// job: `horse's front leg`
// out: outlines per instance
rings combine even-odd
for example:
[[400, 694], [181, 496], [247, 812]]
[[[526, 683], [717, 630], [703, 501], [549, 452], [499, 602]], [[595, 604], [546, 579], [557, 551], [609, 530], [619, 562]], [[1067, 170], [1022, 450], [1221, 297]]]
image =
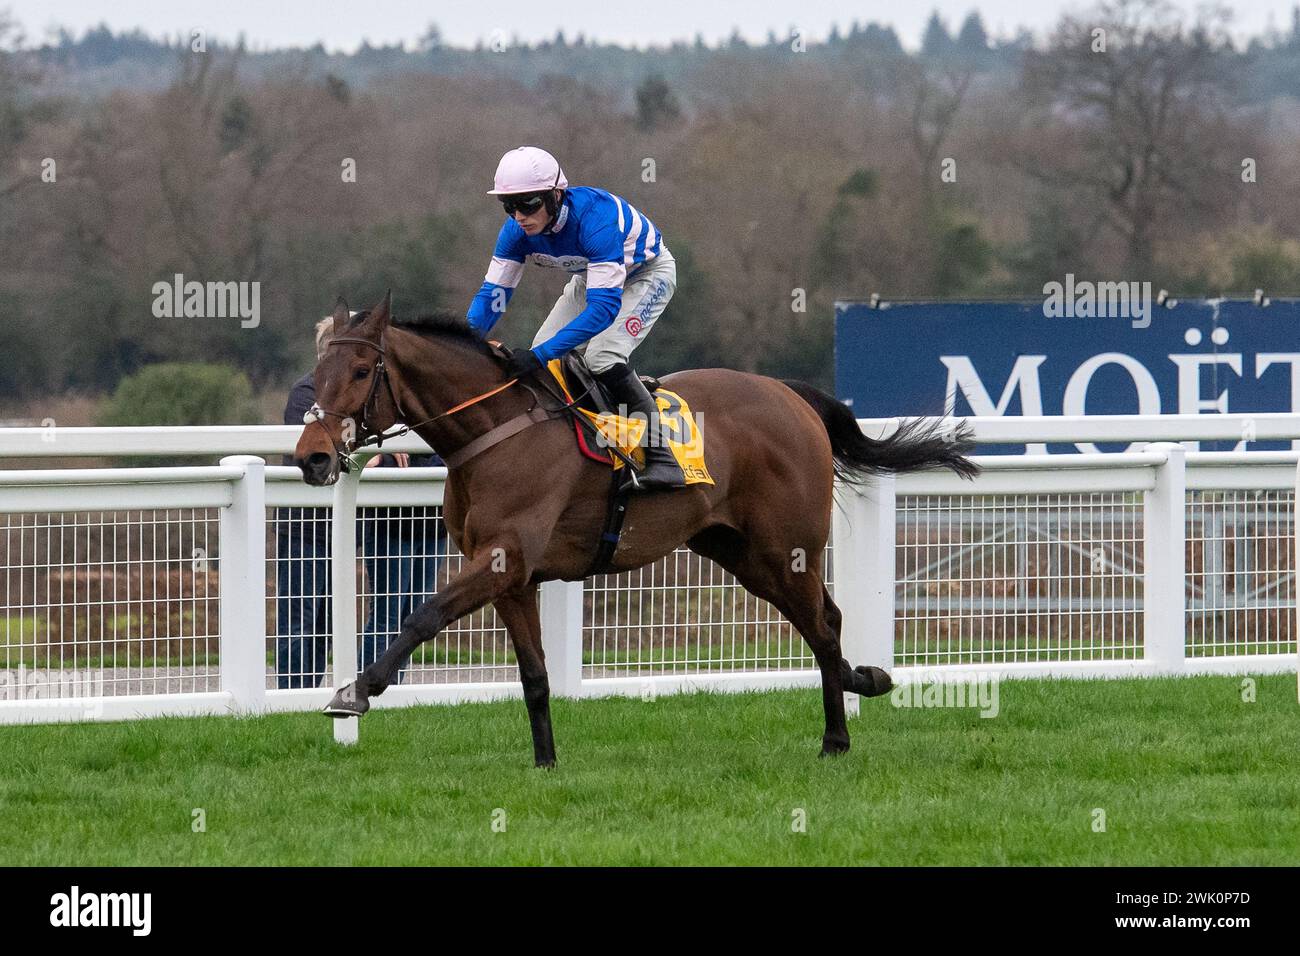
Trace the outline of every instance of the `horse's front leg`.
[[[433, 596], [407, 617], [397, 638], [390, 643], [384, 653], [363, 671], [356, 681], [338, 690], [323, 712], [333, 717], [358, 717], [369, 711], [369, 697], [380, 695], [394, 680], [400, 669], [419, 645], [434, 638], [445, 627], [491, 602], [501, 595], [519, 587], [527, 577], [520, 557], [513, 550], [504, 550], [505, 560], [499, 560], [504, 549], [489, 544], [479, 550], [478, 555], [451, 581], [446, 589]], [[500, 571], [503, 564], [512, 571]]]

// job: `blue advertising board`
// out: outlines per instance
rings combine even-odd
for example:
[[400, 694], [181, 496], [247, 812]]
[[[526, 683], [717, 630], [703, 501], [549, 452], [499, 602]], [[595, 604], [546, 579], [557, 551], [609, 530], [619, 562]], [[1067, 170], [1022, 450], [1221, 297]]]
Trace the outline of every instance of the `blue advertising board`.
[[[970, 302], [836, 303], [835, 354], [836, 392], [862, 418], [920, 415], [1205, 414], [1300, 411], [1300, 299], [1273, 300], [1261, 306], [1250, 300], [1176, 300], [1163, 305], [1152, 303], [1144, 314], [1095, 317], [1093, 310], [1039, 299], [1013, 302]], [[1202, 450], [1285, 449], [1289, 443], [1260, 441], [1242, 445], [1235, 442], [1202, 442]], [[1098, 443], [1100, 451], [1122, 450], [1126, 445]], [[1073, 445], [1053, 445], [1049, 452], [1078, 451]]]

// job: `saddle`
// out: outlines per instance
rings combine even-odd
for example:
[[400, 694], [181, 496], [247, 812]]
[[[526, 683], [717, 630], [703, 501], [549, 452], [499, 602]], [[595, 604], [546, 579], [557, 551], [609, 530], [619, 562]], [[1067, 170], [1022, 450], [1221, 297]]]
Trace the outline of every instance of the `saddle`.
[[[598, 414], [614, 414], [617, 410], [604, 387], [586, 365], [584, 357], [575, 352], [570, 352], [561, 358], [562, 370], [571, 392], [575, 398], [576, 406]], [[662, 386], [659, 380], [651, 376], [639, 375], [640, 379], [651, 395]]]

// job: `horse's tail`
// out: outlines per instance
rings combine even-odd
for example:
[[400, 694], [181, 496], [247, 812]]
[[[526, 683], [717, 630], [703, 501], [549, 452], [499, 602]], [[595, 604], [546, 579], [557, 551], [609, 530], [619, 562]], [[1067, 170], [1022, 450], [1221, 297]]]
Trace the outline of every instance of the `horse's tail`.
[[980, 467], [966, 456], [976, 446], [970, 426], [963, 422], [955, 428], [941, 419], [928, 420], [920, 418], [901, 419], [897, 430], [887, 438], [876, 440], [863, 435], [850, 408], [835, 398], [804, 382], [784, 379], [785, 384], [808, 403], [821, 418], [831, 443], [836, 476], [847, 483], [860, 484], [872, 475], [884, 472], [908, 472], [934, 466], [947, 467], [965, 479], [972, 478], [979, 473]]

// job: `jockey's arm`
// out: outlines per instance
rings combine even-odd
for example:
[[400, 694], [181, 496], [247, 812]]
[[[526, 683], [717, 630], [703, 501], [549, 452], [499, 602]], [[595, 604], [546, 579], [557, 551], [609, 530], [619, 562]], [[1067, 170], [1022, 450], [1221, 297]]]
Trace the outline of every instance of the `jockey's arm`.
[[626, 275], [622, 234], [613, 218], [609, 217], [602, 221], [596, 220], [581, 225], [579, 235], [580, 247], [588, 259], [586, 274], [586, 308], [554, 335], [531, 350], [545, 363], [565, 354], [611, 326], [619, 314]]
[[480, 336], [485, 338], [503, 314], [515, 289], [486, 280], [475, 295], [467, 312], [466, 318], [469, 324]]
[[[590, 285], [593, 268], [597, 266], [612, 265], [591, 263], [588, 268], [588, 287], [586, 293], [586, 308], [554, 335], [534, 348], [534, 352], [544, 363], [565, 354], [611, 326], [617, 317], [622, 301], [622, 282], [620, 278], [618, 287], [600, 287], [594, 288]], [[618, 263], [618, 271], [623, 272], [622, 264]]]
[[522, 274], [524, 265], [524, 255], [517, 245], [517, 239], [523, 232], [513, 220], [508, 220], [503, 224], [484, 282], [470, 304], [466, 317], [469, 324], [481, 337], [486, 337], [505, 311]]

